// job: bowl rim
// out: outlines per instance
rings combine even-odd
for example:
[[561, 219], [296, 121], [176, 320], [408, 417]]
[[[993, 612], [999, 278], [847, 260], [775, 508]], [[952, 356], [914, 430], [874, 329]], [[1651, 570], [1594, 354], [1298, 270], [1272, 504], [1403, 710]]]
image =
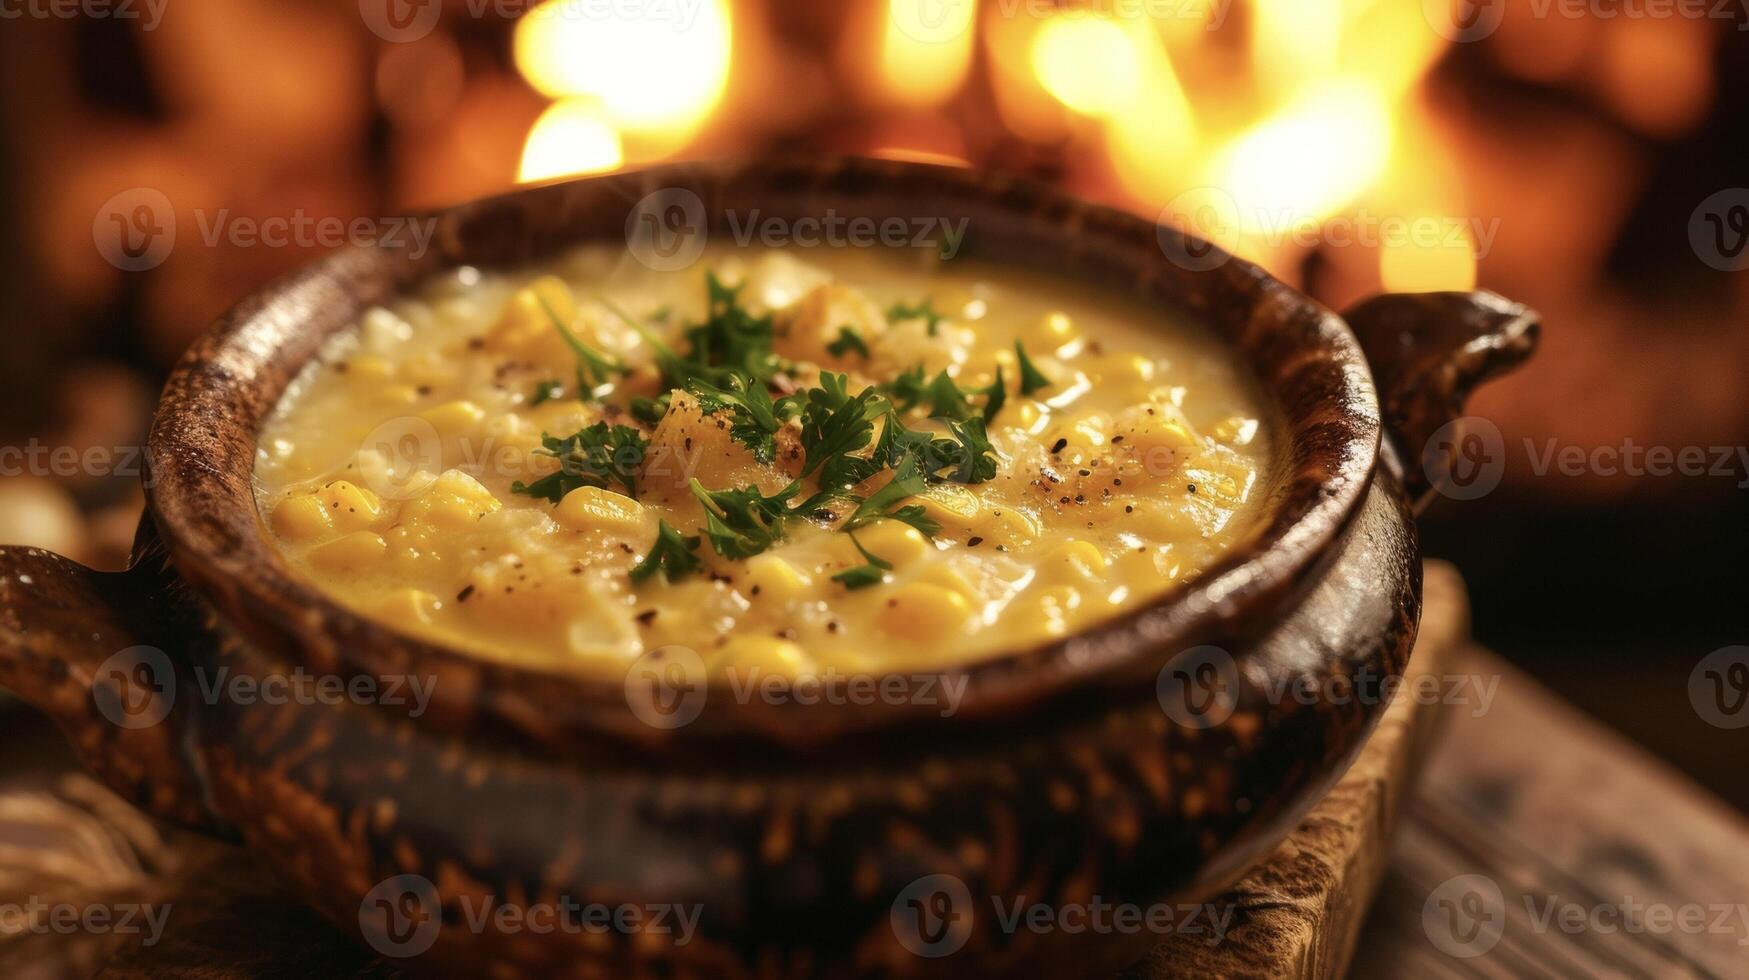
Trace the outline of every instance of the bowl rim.
[[[420, 720], [452, 728], [502, 731], [553, 747], [574, 745], [578, 734], [606, 734], [646, 743], [742, 735], [801, 748], [910, 721], [959, 725], [1013, 719], [1018, 711], [1072, 700], [1095, 706], [1117, 693], [1153, 696], [1155, 679], [1176, 654], [1207, 642], [1227, 644], [1243, 668], [1245, 646], [1303, 593], [1358, 509], [1379, 459], [1380, 409], [1368, 364], [1352, 332], [1337, 315], [1258, 267], [1181, 232], [1032, 181], [962, 168], [884, 159], [810, 156], [686, 162], [528, 186], [427, 214], [438, 222], [432, 253], [417, 257], [380, 245], [350, 245], [249, 294], [188, 349], [168, 380], [148, 438], [148, 510], [179, 572], [244, 636], [268, 644], [294, 663], [350, 677], [432, 677], [432, 710]], [[1013, 252], [1015, 266], [1048, 266], [1077, 279], [1130, 285], [1133, 300], [1178, 304], [1204, 320], [1252, 377], [1278, 419], [1274, 489], [1255, 531], [1190, 582], [1074, 634], [936, 671], [904, 671], [921, 682], [964, 684], [957, 712], [944, 719], [934, 705], [736, 700], [717, 679], [696, 679], [706, 690], [695, 719], [675, 727], [653, 727], [635, 708], [626, 681], [567, 675], [488, 659], [396, 629], [391, 623], [349, 609], [296, 576], [266, 538], [252, 480], [259, 426], [323, 339], [424, 277], [462, 264], [511, 266], [589, 242], [623, 240], [625, 223], [646, 196], [675, 186], [698, 192], [713, 230], [737, 202], [764, 201], [769, 213], [857, 212], [962, 214], [973, 223], [968, 245], [982, 259]], [[1216, 256], [1214, 268], [1193, 270], [1168, 255], [1173, 251]], [[981, 239], [979, 226], [1001, 233]]]

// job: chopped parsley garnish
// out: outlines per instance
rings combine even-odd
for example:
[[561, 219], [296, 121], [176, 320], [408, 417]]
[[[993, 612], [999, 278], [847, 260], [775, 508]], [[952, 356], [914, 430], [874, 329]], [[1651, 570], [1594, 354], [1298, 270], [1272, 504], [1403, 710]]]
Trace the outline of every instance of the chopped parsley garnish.
[[659, 423], [668, 410], [671, 400], [671, 392], [665, 392], [657, 397], [635, 397], [630, 401], [629, 410], [635, 420], [654, 426]]
[[1035, 366], [1028, 356], [1021, 342], [1017, 340], [1014, 345], [1020, 373], [1020, 389], [1022, 394], [1030, 395], [1037, 391], [1049, 386], [1053, 383]]
[[861, 501], [841, 530], [849, 532], [880, 519], [898, 520], [915, 528], [928, 537], [934, 537], [940, 530], [939, 523], [929, 516], [922, 506], [913, 504], [900, 506], [901, 502], [924, 491], [928, 482], [914, 456], [907, 456], [898, 466], [891, 481]]
[[795, 403], [789, 399], [774, 402], [765, 384], [737, 371], [726, 376], [723, 388], [697, 377], [688, 380], [687, 388], [697, 397], [702, 411], [709, 415], [727, 411], [731, 416], [730, 436], [748, 448], [760, 463], [771, 463], [775, 454], [775, 435], [785, 419], [795, 412]]
[[865, 560], [865, 564], [847, 569], [832, 576], [832, 580], [840, 582], [848, 589], [854, 590], [879, 584], [884, 581], [885, 573], [893, 568], [892, 563], [870, 553], [852, 533], [850, 536], [853, 544]]
[[933, 301], [931, 297], [927, 297], [914, 304], [908, 304], [901, 302], [893, 304], [887, 312], [887, 320], [892, 321], [923, 319], [926, 323], [927, 334], [932, 337], [937, 335], [943, 316], [933, 308]]
[[[902, 373], [880, 387], [901, 414], [925, 406], [931, 417], [963, 420], [980, 414], [986, 423], [992, 420], [1005, 403], [1006, 393], [1004, 376], [999, 365], [993, 383], [984, 387], [961, 387], [944, 369], [928, 381], [922, 364]], [[974, 409], [969, 399], [978, 396], [985, 398], [981, 410]]]
[[537, 406], [551, 400], [559, 398], [563, 392], [563, 383], [555, 379], [550, 379], [537, 382], [527, 404], [531, 406]]
[[628, 374], [629, 370], [622, 361], [603, 354], [590, 347], [577, 336], [544, 298], [537, 295], [537, 301], [577, 359], [578, 398], [583, 399], [593, 397], [597, 389], [606, 384], [614, 377]]
[[512, 484], [512, 492], [558, 503], [569, 493], [585, 485], [607, 488], [611, 482], [623, 486], [628, 496], [636, 497], [635, 470], [644, 462], [649, 442], [636, 430], [627, 426], [597, 422], [562, 439], [543, 433], [541, 449], [536, 453], [553, 457], [559, 461], [559, 470], [530, 484], [519, 481]]
[[888, 416], [885, 429], [873, 455], [874, 461], [897, 469], [905, 458], [915, 459], [925, 479], [931, 482], [981, 483], [993, 478], [996, 470], [995, 450], [988, 438], [982, 419], [975, 416], [962, 420], [944, 420], [952, 438], [907, 428], [894, 412]]
[[783, 536], [782, 520], [789, 515], [787, 503], [800, 489], [800, 482], [793, 482], [776, 495], [766, 496], [753, 486], [721, 491], [709, 491], [696, 478], [691, 483], [691, 492], [703, 507], [706, 517], [705, 534], [718, 554], [727, 559], [745, 559], [764, 552]]
[[877, 389], [870, 386], [854, 396], [848, 394], [848, 375], [828, 373], [821, 374], [821, 386], [807, 391], [802, 413], [803, 478], [820, 471], [822, 487], [840, 487], [853, 485], [873, 475], [879, 467], [869, 460], [851, 455], [869, 444], [873, 436], [873, 420], [887, 409]]
[[834, 357], [842, 358], [852, 351], [856, 352], [865, 362], [870, 356], [870, 351], [860, 333], [850, 326], [841, 326], [837, 339], [828, 344], [826, 349]]
[[663, 520], [659, 522], [657, 537], [646, 557], [629, 572], [632, 582], [642, 582], [661, 571], [670, 583], [696, 570], [701, 560], [694, 554], [700, 543], [700, 537], [682, 535]]
[[[773, 318], [769, 315], [754, 317], [738, 300], [745, 283], [729, 288], [711, 272], [707, 272], [708, 314], [704, 322], [687, 328], [684, 334], [691, 346], [690, 360], [711, 368], [728, 369], [741, 372], [760, 382], [768, 381], [779, 368], [779, 360], [773, 351]], [[721, 375], [705, 379], [721, 383]]]

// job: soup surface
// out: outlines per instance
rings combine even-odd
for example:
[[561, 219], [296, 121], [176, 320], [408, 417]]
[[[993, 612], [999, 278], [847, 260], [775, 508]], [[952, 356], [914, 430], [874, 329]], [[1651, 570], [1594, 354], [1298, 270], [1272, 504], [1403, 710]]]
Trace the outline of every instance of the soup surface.
[[1192, 577], [1254, 529], [1270, 458], [1259, 398], [1223, 350], [1195, 328], [1066, 282], [962, 262], [929, 266], [859, 250], [721, 250], [682, 271], [652, 272], [617, 250], [590, 249], [515, 276], [458, 269], [333, 338], [287, 393], [262, 434], [255, 477], [267, 535], [296, 570], [343, 603], [398, 627], [485, 656], [549, 670], [620, 675], [643, 652], [676, 643], [698, 651], [713, 671], [745, 666], [788, 675], [938, 668], [1065, 635], [1144, 602]]

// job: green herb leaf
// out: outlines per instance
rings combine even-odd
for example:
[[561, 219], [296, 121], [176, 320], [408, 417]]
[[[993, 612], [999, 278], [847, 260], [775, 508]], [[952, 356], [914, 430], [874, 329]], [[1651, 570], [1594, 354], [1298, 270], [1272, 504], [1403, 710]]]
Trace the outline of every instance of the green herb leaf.
[[585, 400], [594, 396], [595, 391], [614, 377], [629, 374], [629, 369], [619, 360], [598, 352], [582, 341], [570, 328], [545, 299], [537, 295], [537, 301], [567, 345], [572, 351], [577, 361], [578, 397]]
[[864, 479], [874, 471], [868, 460], [853, 462], [852, 454], [868, 445], [873, 436], [873, 419], [887, 409], [876, 388], [867, 388], [854, 397], [848, 395], [848, 375], [828, 373], [821, 374], [821, 385], [807, 391], [807, 401], [802, 410], [802, 443], [805, 455], [802, 477], [822, 471], [822, 485], [835, 487], [851, 485]]
[[630, 578], [635, 583], [640, 583], [661, 571], [670, 583], [698, 569], [700, 561], [694, 552], [699, 547], [700, 538], [696, 536], [684, 536], [664, 521], [659, 522], [658, 535], [646, 557], [630, 570]]
[[[779, 361], [773, 351], [773, 321], [770, 315], [755, 317], [738, 300], [745, 283], [729, 288], [712, 272], [707, 272], [708, 316], [704, 322], [687, 328], [684, 334], [691, 345], [690, 361], [708, 368], [725, 368], [744, 373], [759, 382], [767, 382], [778, 369]], [[705, 379], [721, 384], [721, 376], [711, 377], [707, 374]]]
[[921, 319], [926, 320], [926, 329], [929, 336], [936, 336], [943, 316], [933, 308], [933, 301], [931, 297], [926, 297], [915, 304], [894, 303], [886, 313], [888, 321], [899, 321]]
[[842, 358], [854, 350], [865, 362], [870, 356], [870, 351], [860, 334], [850, 326], [841, 326], [837, 339], [828, 344], [826, 349], [834, 357]]
[[892, 480], [860, 502], [842, 529], [851, 531], [877, 520], [889, 518], [902, 520], [932, 538], [939, 530], [939, 525], [918, 505], [896, 509], [901, 502], [926, 490], [928, 481], [915, 456], [907, 455], [896, 468]]
[[987, 427], [1004, 405], [1007, 397], [1005, 382], [1002, 368], [999, 364], [996, 369], [992, 384], [985, 390], [986, 401], [982, 411], [982, 418]]
[[832, 576], [832, 580], [837, 581], [845, 585], [847, 589], [859, 589], [883, 583], [885, 577], [884, 573], [893, 568], [892, 563], [872, 554], [864, 548], [854, 534], [850, 534], [853, 544], [865, 560], [865, 564], [847, 569]]
[[527, 403], [532, 407], [560, 397], [563, 392], [563, 382], [555, 379], [551, 379], [537, 382]]
[[776, 495], [766, 496], [755, 486], [719, 491], [707, 490], [696, 478], [691, 483], [691, 491], [706, 513], [705, 533], [717, 553], [725, 558], [744, 559], [765, 551], [783, 536], [782, 520], [789, 515], [786, 504], [799, 492], [800, 482], [793, 482]]
[[637, 420], [653, 426], [659, 423], [668, 410], [672, 393], [666, 392], [659, 396], [653, 397], [636, 397], [631, 400], [629, 409], [633, 417]]
[[1017, 340], [1014, 346], [1020, 372], [1020, 389], [1022, 394], [1029, 395], [1041, 389], [1051, 386], [1052, 382], [1035, 366], [1028, 356], [1021, 342]]
[[607, 488], [611, 482], [623, 486], [628, 496], [636, 497], [635, 470], [644, 462], [649, 443], [638, 431], [627, 426], [597, 422], [562, 439], [543, 433], [541, 454], [557, 458], [561, 467], [558, 471], [531, 484], [513, 482], [512, 492], [547, 500], [556, 504], [572, 491], [586, 485]]
[[775, 455], [775, 435], [785, 420], [798, 409], [797, 403], [788, 399], [774, 402], [764, 384], [738, 371], [733, 371], [725, 379], [727, 387], [719, 387], [696, 376], [689, 381], [687, 387], [698, 399], [702, 411], [709, 415], [727, 411], [731, 416], [731, 437], [745, 445], [759, 462], [770, 463]]

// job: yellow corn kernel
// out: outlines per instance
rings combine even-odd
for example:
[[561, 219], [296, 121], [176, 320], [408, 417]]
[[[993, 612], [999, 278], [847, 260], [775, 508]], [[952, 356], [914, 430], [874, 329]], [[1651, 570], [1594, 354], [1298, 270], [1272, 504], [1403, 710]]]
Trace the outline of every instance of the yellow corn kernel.
[[386, 553], [387, 545], [383, 538], [369, 531], [356, 531], [311, 550], [309, 554], [310, 563], [320, 569], [331, 572], [346, 572], [363, 570], [382, 560]]
[[401, 516], [403, 523], [426, 523], [450, 530], [462, 530], [472, 526], [483, 516], [498, 510], [503, 506], [485, 487], [472, 477], [458, 470], [450, 469], [440, 474], [427, 490], [404, 505]]
[[931, 548], [927, 539], [915, 528], [896, 520], [883, 520], [857, 532], [857, 540], [871, 553], [899, 567], [914, 562], [925, 555]]
[[639, 503], [624, 495], [593, 486], [583, 486], [567, 494], [555, 508], [554, 517], [562, 525], [573, 530], [586, 530], [598, 528], [625, 533], [637, 532], [644, 527], [644, 509]]
[[997, 543], [1012, 545], [1024, 543], [1037, 538], [1042, 530], [1038, 520], [1026, 512], [1011, 506], [995, 506], [986, 508], [973, 523], [973, 529], [988, 537], [994, 538]]
[[409, 359], [402, 364], [401, 372], [404, 379], [414, 384], [428, 387], [447, 384], [455, 380], [456, 372], [453, 361], [433, 354], [428, 354], [415, 358]]
[[745, 568], [748, 591], [764, 600], [786, 602], [805, 595], [812, 581], [788, 560], [769, 554], [761, 554], [747, 560]]
[[485, 411], [473, 402], [466, 400], [455, 400], [432, 408], [420, 413], [420, 417], [431, 424], [442, 435], [451, 436], [467, 432], [479, 424], [486, 416]]
[[938, 585], [965, 597], [969, 601], [976, 602], [980, 597], [978, 590], [963, 573], [951, 565], [941, 562], [931, 562], [917, 574], [915, 581]]
[[1060, 311], [1054, 311], [1048, 314], [1029, 331], [1026, 342], [1040, 352], [1054, 352], [1080, 338], [1080, 330], [1067, 314]]
[[381, 404], [398, 406], [416, 404], [421, 398], [416, 386], [402, 383], [395, 383], [372, 388], [374, 401]]
[[1097, 546], [1088, 541], [1071, 539], [1054, 548], [1047, 561], [1047, 569], [1053, 573], [1071, 578], [1094, 579], [1103, 575], [1106, 569], [1106, 558]]
[[274, 532], [287, 542], [306, 542], [325, 535], [332, 527], [332, 520], [326, 505], [314, 495], [302, 494], [281, 500], [274, 508], [271, 514], [271, 522]]
[[514, 294], [489, 332], [487, 340], [491, 346], [504, 349], [524, 349], [555, 333], [555, 316], [568, 327], [576, 317], [576, 305], [569, 288], [563, 281], [553, 276], [542, 276]]
[[1101, 359], [1097, 371], [1101, 383], [1110, 384], [1149, 382], [1155, 377], [1156, 366], [1153, 360], [1138, 354], [1128, 353], [1109, 356]]
[[396, 367], [388, 358], [373, 354], [357, 354], [345, 362], [346, 373], [352, 378], [361, 382], [383, 382], [394, 376]]
[[377, 520], [381, 513], [381, 501], [375, 493], [345, 480], [337, 480], [325, 486], [315, 495], [328, 510], [335, 526], [342, 530], [356, 530], [369, 526]]
[[376, 605], [376, 613], [390, 623], [428, 625], [432, 623], [434, 614], [442, 605], [436, 596], [422, 590], [411, 588], [402, 588], [395, 591]]
[[761, 677], [775, 676], [792, 679], [817, 673], [817, 666], [801, 647], [793, 642], [768, 636], [732, 636], [725, 646], [711, 660], [710, 671], [718, 677], [732, 677], [741, 682], [758, 682]]
[[922, 506], [927, 513], [939, 523], [948, 526], [965, 526], [978, 515], [982, 508], [982, 502], [975, 494], [961, 486], [953, 484], [941, 484], [932, 487], [912, 501]]
[[1091, 415], [1076, 420], [1063, 435], [1070, 445], [1089, 450], [1105, 445], [1105, 421], [1102, 416]]
[[972, 605], [966, 597], [941, 586], [922, 582], [910, 582], [893, 588], [886, 596], [880, 615], [881, 626], [890, 633], [919, 641], [935, 641], [961, 632], [972, 614]]

